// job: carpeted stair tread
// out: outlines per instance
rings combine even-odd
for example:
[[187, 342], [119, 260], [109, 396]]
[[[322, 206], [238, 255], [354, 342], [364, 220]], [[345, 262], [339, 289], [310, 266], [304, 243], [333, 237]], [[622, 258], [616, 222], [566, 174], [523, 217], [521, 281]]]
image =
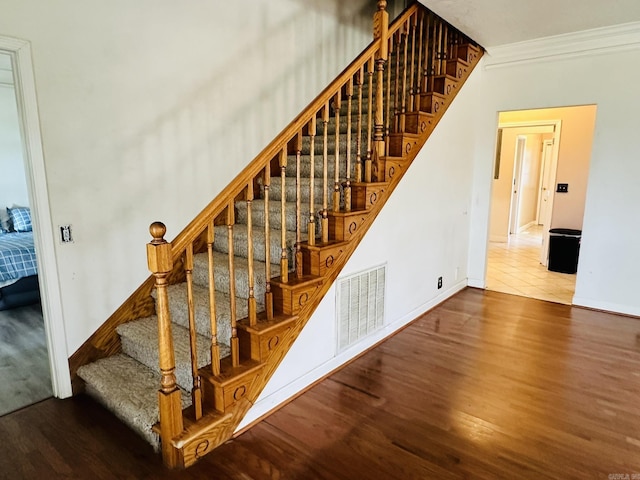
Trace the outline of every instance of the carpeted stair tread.
[[[158, 399], [158, 391], [161, 379], [158, 374], [132, 358], [123, 354], [117, 354], [80, 367], [77, 372], [79, 377], [85, 381], [87, 393], [110, 410], [122, 421], [139, 434], [158, 451], [160, 442], [158, 437], [152, 430], [153, 425], [157, 423], [159, 414]], [[190, 395], [182, 390], [182, 408], [188, 407], [191, 403]]]
[[[230, 294], [229, 267], [229, 255], [225, 253], [213, 251], [214, 277], [216, 290], [226, 294]], [[249, 280], [248, 259], [234, 255], [234, 264], [236, 297], [243, 300], [243, 305], [247, 303], [246, 301], [249, 297]], [[254, 296], [258, 304], [264, 304], [264, 297], [266, 290], [266, 272], [265, 263], [254, 259], [253, 265], [254, 269]], [[208, 285], [209, 266], [207, 253], [194, 254], [194, 262], [193, 279], [194, 283], [201, 286]], [[280, 275], [279, 257], [271, 260], [271, 276], [276, 277]]]
[[[197, 333], [206, 337], [210, 337], [210, 322], [209, 291], [208, 287], [203, 287], [194, 283], [193, 288], [193, 299], [196, 329]], [[189, 323], [186, 282], [168, 286], [169, 306], [171, 318], [173, 322], [183, 327], [188, 328]], [[218, 337], [218, 342], [230, 345], [231, 329], [230, 323], [231, 315], [229, 295], [219, 291], [215, 291], [215, 297], [216, 321]], [[237, 320], [247, 316], [247, 301], [236, 297], [236, 310]]]
[[[270, 199], [269, 204], [269, 227], [277, 230], [281, 230], [281, 204], [280, 200], [276, 201]], [[265, 223], [264, 200], [259, 199], [253, 201], [252, 214], [252, 223], [254, 227], [264, 227]], [[296, 232], [296, 206], [295, 202], [285, 202], [285, 226], [286, 230]], [[309, 214], [309, 205], [301, 204], [301, 231], [306, 238]], [[247, 224], [247, 210], [245, 202], [238, 202], [236, 205], [237, 214], [236, 221], [243, 224]], [[319, 211], [321, 203], [317, 208]]]
[[[248, 228], [246, 224], [235, 224], [233, 230], [233, 240], [234, 256], [248, 258]], [[265, 262], [265, 231], [264, 226], [254, 227], [252, 229], [254, 259]], [[281, 230], [270, 229], [270, 256], [271, 262], [279, 262], [281, 255]], [[215, 226], [214, 250], [219, 252], [228, 253], [228, 235], [226, 226]], [[293, 261], [294, 249], [296, 238], [295, 232], [286, 231], [286, 241], [289, 261]]]
[[[297, 193], [296, 178], [287, 177], [285, 181], [286, 202], [296, 202]], [[280, 200], [282, 196], [282, 182], [280, 177], [275, 177], [271, 179], [270, 190], [270, 200]], [[306, 177], [301, 177], [300, 182], [300, 196], [301, 202], [309, 203], [310, 197], [310, 178]], [[316, 205], [321, 204], [323, 192], [323, 178], [316, 178], [314, 181], [314, 202]], [[328, 191], [333, 190], [333, 181], [329, 181]], [[264, 190], [261, 184], [261, 195], [264, 196]]]
[[[117, 331], [120, 336], [123, 353], [135, 359], [160, 375], [158, 348], [158, 328], [157, 317], [153, 316], [126, 323], [117, 327]], [[191, 368], [191, 353], [189, 335], [189, 329], [174, 323], [172, 329], [176, 366], [176, 381], [181, 388], [190, 391], [193, 387], [193, 380]], [[211, 363], [211, 343], [209, 338], [202, 335], [196, 334], [196, 346], [198, 362], [198, 368], [202, 367]], [[221, 358], [229, 356], [229, 347], [220, 343]]]
[[[324, 143], [323, 136], [316, 136], [314, 146], [314, 151], [316, 156], [323, 155], [324, 149]], [[302, 144], [301, 151], [302, 155], [310, 155], [311, 149], [311, 137], [307, 135], [302, 137]], [[327, 143], [327, 151], [332, 153], [335, 152], [335, 148], [336, 142], [335, 135], [328, 136]], [[340, 153], [346, 155], [347, 149], [346, 135], [341, 135], [339, 141]], [[354, 159], [357, 152], [356, 134], [352, 134], [352, 141], [350, 148], [352, 155]], [[361, 143], [361, 152], [364, 151], [365, 145], [364, 140]]]

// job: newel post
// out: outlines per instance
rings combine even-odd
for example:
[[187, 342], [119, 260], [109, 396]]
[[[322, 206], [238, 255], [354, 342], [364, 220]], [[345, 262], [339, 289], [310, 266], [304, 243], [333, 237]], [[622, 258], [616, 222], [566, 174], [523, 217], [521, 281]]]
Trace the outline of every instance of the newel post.
[[374, 130], [373, 138], [374, 142], [373, 162], [374, 166], [374, 177], [378, 178], [379, 166], [379, 159], [385, 155], [384, 122], [384, 71], [388, 56], [388, 37], [389, 15], [386, 10], [387, 0], [378, 0], [377, 5], [377, 10], [374, 15], [373, 24], [373, 31], [374, 41], [378, 43], [378, 49], [375, 57], [376, 79]]
[[162, 453], [164, 463], [169, 467], [174, 468], [181, 465], [179, 453], [173, 446], [171, 440], [183, 431], [181, 395], [176, 383], [175, 370], [175, 359], [167, 290], [167, 278], [173, 268], [172, 251], [171, 244], [164, 239], [166, 228], [161, 222], [155, 222], [148, 228], [153, 239], [147, 246], [148, 267], [155, 278], [156, 298], [156, 312], [158, 321], [159, 359], [159, 365], [161, 373], [161, 383], [158, 395]]

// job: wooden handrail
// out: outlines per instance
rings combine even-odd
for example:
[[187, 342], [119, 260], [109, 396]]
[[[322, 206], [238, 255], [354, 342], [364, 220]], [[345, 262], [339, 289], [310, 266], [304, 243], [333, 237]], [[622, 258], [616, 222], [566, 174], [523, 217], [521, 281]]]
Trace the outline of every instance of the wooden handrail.
[[[194, 241], [203, 231], [211, 220], [221, 214], [231, 200], [238, 196], [252, 179], [258, 176], [271, 160], [277, 156], [282, 149], [286, 149], [288, 140], [294, 137], [297, 132], [302, 130], [311, 120], [336, 94], [369, 60], [374, 58], [380, 48], [380, 40], [375, 40], [320, 93], [288, 126], [284, 128], [266, 148], [254, 158], [254, 160], [237, 175], [224, 190], [205, 207], [196, 218], [181, 231], [172, 242], [172, 254], [174, 260], [178, 259], [183, 253], [188, 244]], [[412, 5], [389, 26], [387, 35], [392, 35], [413, 15], [418, 11], [418, 5]]]

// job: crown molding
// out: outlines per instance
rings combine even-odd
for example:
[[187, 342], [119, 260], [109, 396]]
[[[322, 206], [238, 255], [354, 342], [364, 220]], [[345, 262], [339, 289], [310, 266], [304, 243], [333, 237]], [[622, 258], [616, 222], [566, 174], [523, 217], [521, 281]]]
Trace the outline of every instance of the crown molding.
[[553, 36], [527, 41], [487, 48], [487, 54], [484, 59], [484, 68], [488, 69], [543, 62], [571, 58], [609, 53], [613, 51], [622, 51], [640, 48], [640, 22], [630, 23]]

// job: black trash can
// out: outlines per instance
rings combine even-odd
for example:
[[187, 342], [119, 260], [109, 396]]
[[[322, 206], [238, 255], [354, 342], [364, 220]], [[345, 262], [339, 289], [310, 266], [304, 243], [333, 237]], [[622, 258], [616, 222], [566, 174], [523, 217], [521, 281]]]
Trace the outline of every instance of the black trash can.
[[549, 253], [548, 270], [563, 273], [573, 274], [577, 272], [578, 259], [581, 237], [581, 230], [568, 229], [562, 228], [554, 228], [549, 230], [550, 237], [549, 240]]

